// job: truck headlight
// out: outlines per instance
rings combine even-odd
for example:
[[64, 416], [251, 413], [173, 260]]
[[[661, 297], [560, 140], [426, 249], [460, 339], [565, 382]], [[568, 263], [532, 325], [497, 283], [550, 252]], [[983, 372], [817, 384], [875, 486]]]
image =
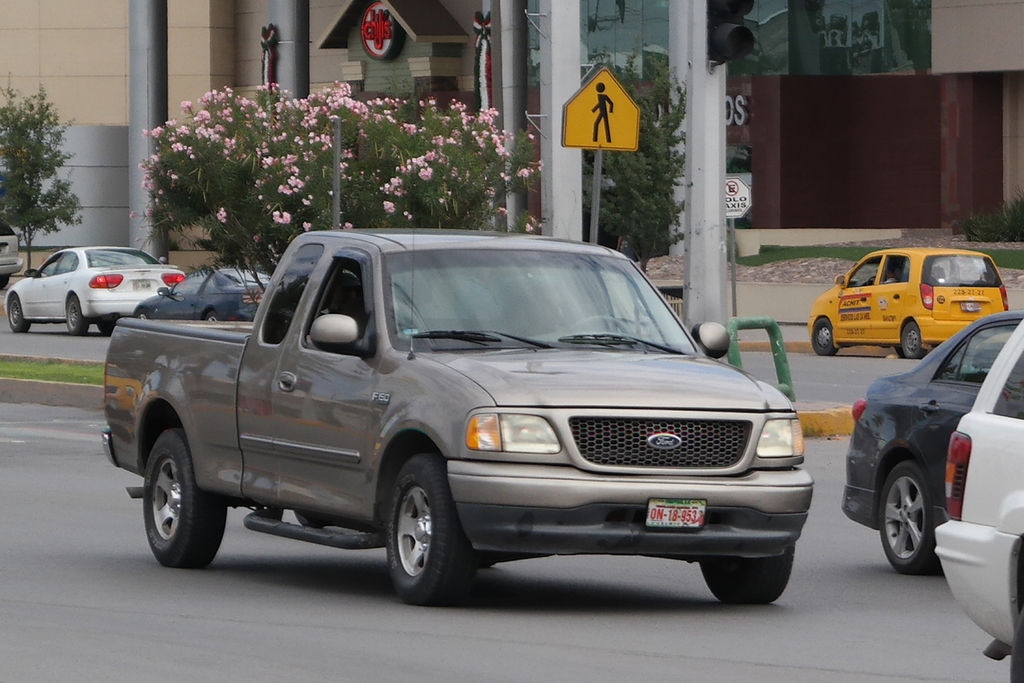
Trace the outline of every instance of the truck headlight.
[[467, 427], [466, 438], [466, 446], [473, 450], [549, 454], [558, 453], [561, 449], [557, 436], [548, 421], [542, 417], [534, 415], [485, 413], [476, 415], [470, 419]]
[[757, 446], [757, 455], [763, 457], [787, 457], [804, 455], [804, 443], [801, 425], [798, 419], [792, 418], [785, 419], [774, 419], [766, 421], [762, 429]]

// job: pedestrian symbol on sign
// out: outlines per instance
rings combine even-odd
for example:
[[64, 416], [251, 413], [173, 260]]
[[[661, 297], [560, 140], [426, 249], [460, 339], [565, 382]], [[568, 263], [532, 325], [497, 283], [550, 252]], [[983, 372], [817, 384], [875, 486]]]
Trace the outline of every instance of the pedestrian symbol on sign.
[[593, 140], [596, 144], [598, 140], [598, 132], [602, 120], [604, 124], [605, 140], [608, 144], [612, 142], [610, 128], [609, 116], [614, 110], [614, 103], [610, 97], [605, 94], [605, 86], [603, 82], [599, 82], [596, 86], [596, 90], [598, 94], [598, 101], [591, 111], [599, 111], [598, 115], [595, 121], [593, 131]]

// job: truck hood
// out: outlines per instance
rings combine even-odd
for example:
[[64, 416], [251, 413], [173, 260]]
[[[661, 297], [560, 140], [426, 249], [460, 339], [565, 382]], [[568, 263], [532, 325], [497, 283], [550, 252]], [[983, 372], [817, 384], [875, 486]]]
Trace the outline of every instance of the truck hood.
[[620, 351], [555, 350], [499, 351], [476, 354], [435, 354], [435, 359], [477, 383], [490, 394], [498, 406], [596, 407], [761, 411], [793, 409], [789, 400], [774, 387], [728, 365], [704, 357]]

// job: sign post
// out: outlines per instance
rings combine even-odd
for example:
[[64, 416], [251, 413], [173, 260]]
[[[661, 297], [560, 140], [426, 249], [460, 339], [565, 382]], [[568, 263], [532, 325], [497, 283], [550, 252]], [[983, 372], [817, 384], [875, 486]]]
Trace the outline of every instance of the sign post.
[[607, 67], [602, 67], [587, 78], [583, 85], [563, 106], [563, 127], [562, 146], [595, 150], [592, 191], [590, 230], [590, 243], [597, 242], [604, 149], [619, 151], [637, 151], [639, 142], [640, 109]]
[[751, 188], [744, 178], [737, 176], [726, 176], [724, 190], [729, 239], [729, 255], [731, 271], [732, 313], [734, 319], [737, 315], [736, 276], [736, 235], [735, 220], [746, 216], [751, 207]]

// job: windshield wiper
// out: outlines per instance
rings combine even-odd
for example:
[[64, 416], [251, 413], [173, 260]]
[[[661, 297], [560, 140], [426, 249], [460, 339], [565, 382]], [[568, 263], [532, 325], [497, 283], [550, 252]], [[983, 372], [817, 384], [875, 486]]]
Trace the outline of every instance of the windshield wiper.
[[560, 342], [574, 344], [594, 344], [607, 346], [632, 345], [643, 345], [669, 353], [682, 355], [683, 351], [648, 340], [626, 335], [603, 333], [594, 333], [592, 334], [578, 334], [561, 337], [557, 340]]
[[510, 339], [540, 348], [551, 348], [550, 344], [502, 332], [492, 331], [462, 330], [431, 330], [411, 335], [416, 339], [450, 339], [473, 342], [479, 344], [495, 343], [500, 342], [504, 338]]

